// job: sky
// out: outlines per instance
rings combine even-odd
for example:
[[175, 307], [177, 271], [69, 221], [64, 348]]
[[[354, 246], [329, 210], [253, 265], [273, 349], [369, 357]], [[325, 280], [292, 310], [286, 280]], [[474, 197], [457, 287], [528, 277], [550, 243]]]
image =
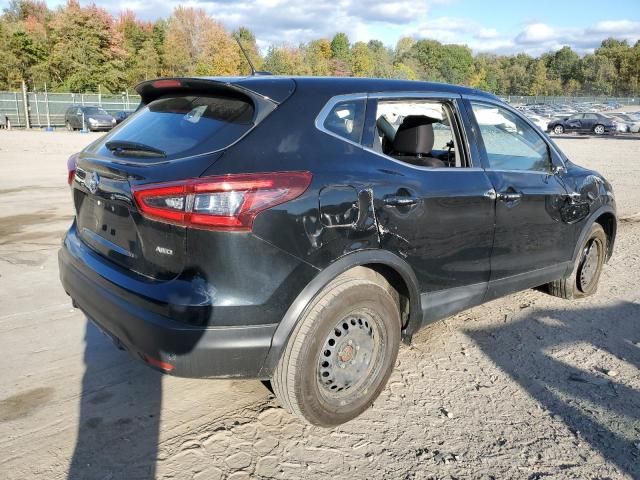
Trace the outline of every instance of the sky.
[[[134, 11], [140, 19], [151, 20], [169, 16], [175, 6], [180, 5], [202, 8], [231, 30], [243, 25], [253, 30], [261, 49], [266, 50], [270, 44], [288, 43], [294, 45], [321, 37], [331, 38], [338, 31], [346, 32], [352, 42], [379, 39], [389, 46], [394, 46], [399, 38], [405, 36], [434, 39], [446, 43], [467, 44], [475, 53], [486, 52], [505, 54], [524, 52], [535, 56], [568, 45], [581, 54], [589, 53], [599, 46], [602, 40], [611, 36], [634, 43], [640, 39], [640, 2], [636, 0], [545, 0], [531, 1], [513, 0], [509, 2], [492, 0], [244, 0], [191, 0], [187, 1], [167, 0], [81, 0], [81, 4], [95, 3], [113, 13], [128, 9]], [[65, 4], [64, 0], [45, 0], [50, 8]], [[0, 0], [0, 8], [5, 8], [10, 0]]]

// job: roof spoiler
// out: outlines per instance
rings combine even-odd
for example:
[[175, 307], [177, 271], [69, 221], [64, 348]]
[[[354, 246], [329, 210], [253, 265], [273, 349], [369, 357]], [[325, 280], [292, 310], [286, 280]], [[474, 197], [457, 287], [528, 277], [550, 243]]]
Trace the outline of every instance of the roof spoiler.
[[[295, 89], [295, 84], [292, 80], [284, 81], [275, 77], [259, 77], [168, 77], [149, 80], [137, 84], [134, 89], [142, 98], [142, 106], [162, 96], [169, 94], [183, 93], [193, 91], [226, 94], [236, 94], [250, 97], [258, 105], [266, 102], [277, 106], [289, 97]], [[256, 80], [250, 82], [246, 80]]]

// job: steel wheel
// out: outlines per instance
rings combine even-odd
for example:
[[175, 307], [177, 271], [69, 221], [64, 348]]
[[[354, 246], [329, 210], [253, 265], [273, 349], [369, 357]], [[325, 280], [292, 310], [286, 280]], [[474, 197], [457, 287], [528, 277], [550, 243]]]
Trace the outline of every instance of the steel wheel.
[[324, 346], [318, 359], [317, 377], [318, 387], [326, 402], [344, 405], [346, 396], [353, 396], [358, 397], [367, 392], [376, 378], [383, 363], [383, 354], [385, 338], [383, 325], [378, 317], [367, 312], [361, 311], [338, 322], [324, 341]]
[[555, 134], [562, 134], [564, 133], [564, 129], [562, 125], [556, 125], [553, 130]]
[[383, 389], [395, 363], [400, 341], [401, 324], [398, 293], [381, 274], [365, 267], [354, 267], [335, 278], [314, 299], [292, 333], [280, 358], [271, 380], [275, 392], [283, 407], [314, 425], [329, 427], [349, 421], [370, 407]]
[[591, 290], [595, 281], [597, 280], [600, 267], [602, 263], [604, 251], [604, 247], [599, 238], [594, 238], [584, 247], [579, 265], [578, 276], [577, 274], [578, 288], [583, 292], [587, 292]]
[[594, 133], [597, 135], [601, 135], [605, 133], [605, 127], [602, 125], [596, 125], [594, 128]]

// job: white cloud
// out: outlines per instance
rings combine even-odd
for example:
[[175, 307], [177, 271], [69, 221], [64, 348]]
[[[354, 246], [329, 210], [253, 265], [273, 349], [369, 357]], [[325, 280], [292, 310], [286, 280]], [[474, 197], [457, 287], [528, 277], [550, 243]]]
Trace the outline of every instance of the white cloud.
[[543, 23], [534, 23], [527, 25], [523, 31], [517, 35], [516, 42], [520, 44], [537, 44], [553, 40], [556, 35], [556, 33], [553, 28]]

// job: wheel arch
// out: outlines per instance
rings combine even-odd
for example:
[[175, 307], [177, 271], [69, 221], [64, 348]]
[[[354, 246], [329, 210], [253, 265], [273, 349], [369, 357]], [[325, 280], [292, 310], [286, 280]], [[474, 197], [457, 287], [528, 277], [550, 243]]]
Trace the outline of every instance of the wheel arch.
[[589, 216], [582, 229], [576, 243], [572, 259], [572, 264], [575, 264], [576, 261], [580, 252], [580, 248], [594, 223], [597, 223], [601, 225], [607, 236], [607, 252], [606, 261], [608, 261], [612, 255], [617, 229], [617, 218], [614, 209], [608, 205], [603, 205]]
[[[273, 335], [271, 345], [260, 374], [260, 378], [270, 378], [275, 369], [290, 336], [308, 306], [327, 284], [346, 271], [359, 266], [370, 268], [384, 276], [387, 280], [399, 293], [401, 297], [401, 317], [403, 321], [402, 337], [408, 341], [420, 326], [422, 318], [422, 312], [420, 294], [417, 278], [409, 265], [400, 257], [386, 250], [364, 250], [345, 255], [329, 265], [316, 276], [301, 292], [287, 310]], [[403, 304], [402, 297], [406, 299]]]

